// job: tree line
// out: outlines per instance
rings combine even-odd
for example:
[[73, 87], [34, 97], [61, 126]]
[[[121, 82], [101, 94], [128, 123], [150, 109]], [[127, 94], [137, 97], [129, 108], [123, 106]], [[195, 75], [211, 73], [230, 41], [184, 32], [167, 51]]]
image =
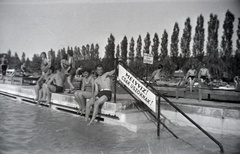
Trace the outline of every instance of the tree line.
[[[198, 16], [194, 35], [192, 36], [192, 31], [191, 21], [189, 17], [185, 21], [182, 35], [180, 39], [179, 33], [180, 31], [177, 21], [174, 25], [171, 40], [168, 40], [168, 33], [165, 29], [160, 39], [157, 32], [155, 33], [152, 40], [148, 32], [143, 40], [140, 34], [135, 42], [133, 37], [129, 40], [125, 35], [120, 43], [120, 44], [115, 45], [115, 38], [111, 33], [107, 40], [107, 44], [105, 47], [105, 55], [101, 59], [99, 56], [99, 44], [83, 45], [81, 48], [76, 46], [74, 47], [69, 47], [60, 49], [56, 52], [51, 49], [49, 52], [51, 53], [55, 65], [59, 65], [61, 59], [60, 54], [66, 54], [69, 49], [73, 51], [75, 60], [77, 61], [77, 65], [81, 65], [92, 69], [98, 63], [102, 63], [107, 71], [114, 68], [114, 59], [115, 57], [119, 58], [126, 63], [141, 77], [145, 76], [148, 68], [151, 73], [159, 63], [163, 64], [165, 73], [171, 76], [175, 70], [182, 69], [185, 73], [193, 64], [198, 71], [203, 63], [205, 63], [213, 78], [218, 79], [222, 78], [225, 73], [231, 78], [237, 75], [240, 75], [240, 18], [238, 18], [236, 49], [233, 51], [232, 38], [234, 32], [233, 29], [233, 24], [235, 20], [235, 16], [228, 10], [225, 14], [225, 18], [223, 24], [223, 33], [219, 44], [218, 38], [219, 20], [217, 15], [210, 14], [210, 18], [207, 24], [207, 40], [205, 40], [204, 17], [201, 15]], [[32, 60], [26, 59], [24, 51], [20, 59], [15, 51], [15, 55], [11, 55], [11, 50], [9, 50], [7, 55], [10, 62], [10, 68], [19, 69], [21, 63], [25, 62], [27, 67], [33, 72], [40, 72], [41, 59], [40, 54], [34, 54]], [[143, 53], [151, 53], [153, 56], [153, 65], [149, 65], [143, 64]], [[192, 42], [192, 48], [190, 49], [191, 40]]]

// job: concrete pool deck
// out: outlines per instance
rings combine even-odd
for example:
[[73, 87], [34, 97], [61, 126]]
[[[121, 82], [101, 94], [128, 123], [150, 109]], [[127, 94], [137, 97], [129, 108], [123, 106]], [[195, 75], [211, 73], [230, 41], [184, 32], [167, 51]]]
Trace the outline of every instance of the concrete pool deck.
[[[173, 98], [167, 98], [172, 102], [178, 106], [181, 109], [190, 117], [202, 127], [208, 131], [215, 133], [224, 134], [229, 134], [240, 135], [240, 104], [236, 103], [205, 101], [204, 100], [200, 102], [196, 99], [187, 99], [181, 98], [177, 99]], [[135, 100], [128, 94], [117, 94], [117, 100], [115, 104], [113, 101], [104, 103], [101, 109], [101, 117], [103, 122], [116, 125], [120, 125], [134, 132], [141, 131], [141, 129], [156, 129], [156, 122], [153, 121], [151, 117], [144, 109], [139, 111], [135, 106], [137, 104]], [[32, 102], [35, 97], [34, 86], [24, 86], [5, 84], [0, 84], [0, 92], [4, 95], [8, 95], [27, 102]], [[161, 101], [161, 111], [163, 122], [166, 124], [170, 122], [182, 126], [194, 126], [189, 122], [169, 105], [165, 101]], [[76, 113], [78, 106], [74, 99], [73, 94], [59, 94], [53, 93], [52, 98], [53, 103], [52, 108], [55, 109], [68, 111]]]

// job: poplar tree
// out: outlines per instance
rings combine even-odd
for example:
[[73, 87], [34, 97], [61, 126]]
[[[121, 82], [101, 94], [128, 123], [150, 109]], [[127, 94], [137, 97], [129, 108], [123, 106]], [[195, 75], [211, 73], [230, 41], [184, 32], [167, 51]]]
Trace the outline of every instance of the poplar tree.
[[161, 52], [159, 56], [161, 60], [164, 60], [166, 56], [167, 58], [168, 54], [168, 34], [165, 29], [163, 35], [162, 33], [161, 44]]
[[94, 50], [95, 59], [99, 60], [99, 46], [100, 45], [96, 44]]
[[136, 49], [136, 57], [134, 69], [139, 76], [142, 77], [143, 77], [143, 73], [144, 65], [142, 61], [143, 61], [142, 50], [142, 39], [140, 34], [137, 40]]
[[141, 49], [142, 51], [142, 41], [141, 36], [140, 34], [137, 40], [136, 54], [136, 59], [139, 60], [142, 58]]
[[95, 59], [95, 53], [94, 44], [92, 42], [90, 49], [90, 58], [91, 60]]
[[224, 53], [221, 53], [223, 56], [226, 62], [227, 61], [228, 61], [232, 53], [232, 43], [233, 27], [233, 23], [235, 19], [234, 15], [228, 10], [225, 15], [225, 18], [223, 26], [223, 34], [221, 43], [222, 51]]
[[205, 34], [204, 25], [204, 19], [202, 15], [200, 15], [197, 19], [197, 24], [195, 28], [195, 34], [193, 40], [194, 41], [193, 44], [193, 51], [192, 49], [193, 53], [192, 52], [193, 56], [193, 57], [197, 57], [198, 59], [198, 60], [202, 61], [204, 54], [204, 46], [205, 36], [204, 32]]
[[190, 19], [189, 16], [186, 20], [184, 25], [186, 26], [184, 27], [182, 36], [181, 41], [181, 49], [182, 55], [184, 59], [185, 60], [189, 58], [190, 56], [190, 48], [191, 34], [191, 30], [192, 28], [190, 23]]
[[86, 47], [83, 45], [81, 49], [82, 57], [83, 55], [83, 60], [86, 60]]
[[221, 78], [222, 74], [223, 66], [224, 66], [222, 61], [219, 57], [218, 48], [218, 35], [219, 21], [217, 17], [217, 15], [210, 14], [210, 20], [208, 23], [208, 30], [207, 47], [207, 51], [206, 64], [213, 78], [217, 78], [217, 79]]
[[89, 60], [90, 58], [90, 47], [88, 43], [86, 46], [86, 60]]
[[134, 47], [135, 43], [134, 45], [134, 40], [132, 36], [129, 46], [129, 53], [128, 58], [129, 56], [129, 66], [132, 67], [133, 67], [134, 61]]
[[210, 14], [210, 21], [208, 23], [208, 32], [207, 45], [206, 49], [207, 51], [207, 55], [212, 55], [217, 56], [214, 58], [218, 57], [218, 35], [219, 21], [217, 17], [217, 15]]
[[179, 27], [177, 21], [174, 26], [173, 31], [171, 38], [170, 50], [172, 59], [175, 64], [177, 64], [177, 59], [179, 51], [178, 53], [178, 47], [179, 37], [178, 39], [179, 35]]
[[147, 33], [145, 39], [144, 38], [144, 43], [145, 43], [143, 52], [149, 54], [150, 49], [149, 49], [151, 44], [150, 35], [151, 34]]
[[126, 63], [127, 61], [127, 51], [128, 53], [127, 49], [128, 45], [128, 41], [126, 36], [125, 35], [121, 43], [121, 55], [122, 61]]
[[238, 25], [236, 33], [237, 32], [236, 48], [236, 54], [240, 54], [240, 18], [238, 18]]
[[155, 61], [157, 61], [159, 59], [159, 55], [158, 51], [159, 45], [160, 41], [159, 43], [159, 38], [157, 33], [154, 34], [152, 49], [152, 52], [154, 60]]
[[115, 47], [115, 39], [113, 35], [111, 33], [110, 36], [108, 39], [108, 43], [105, 48], [105, 56], [103, 62], [105, 66], [106, 71], [110, 70], [114, 68], [114, 63]]
[[235, 70], [235, 75], [240, 76], [240, 18], [238, 18], [238, 25], [236, 33], [237, 33], [236, 47], [235, 60], [235, 66], [234, 64]]

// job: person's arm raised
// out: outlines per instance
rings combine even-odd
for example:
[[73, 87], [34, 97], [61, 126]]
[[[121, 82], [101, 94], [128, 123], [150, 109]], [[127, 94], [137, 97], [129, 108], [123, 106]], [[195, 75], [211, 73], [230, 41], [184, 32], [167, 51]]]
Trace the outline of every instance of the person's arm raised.
[[106, 78], [107, 76], [111, 76], [115, 73], [115, 69], [109, 72], [106, 72], [105, 74]]

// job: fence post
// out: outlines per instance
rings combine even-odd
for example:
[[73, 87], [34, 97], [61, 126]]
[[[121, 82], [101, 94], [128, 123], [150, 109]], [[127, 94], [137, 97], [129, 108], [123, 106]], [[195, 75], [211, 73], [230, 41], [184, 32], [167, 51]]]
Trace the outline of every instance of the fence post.
[[118, 59], [119, 58], [114, 58], [114, 65], [115, 63], [114, 67], [115, 66], [114, 70], [115, 68], [114, 82], [114, 103], [116, 103], [116, 93], [117, 87], [116, 89], [117, 84], [116, 86], [117, 82], [117, 73], [118, 75], [117, 71]]
[[157, 131], [157, 135], [159, 139], [160, 137], [160, 101], [161, 97], [159, 95], [158, 98], [158, 118]]

